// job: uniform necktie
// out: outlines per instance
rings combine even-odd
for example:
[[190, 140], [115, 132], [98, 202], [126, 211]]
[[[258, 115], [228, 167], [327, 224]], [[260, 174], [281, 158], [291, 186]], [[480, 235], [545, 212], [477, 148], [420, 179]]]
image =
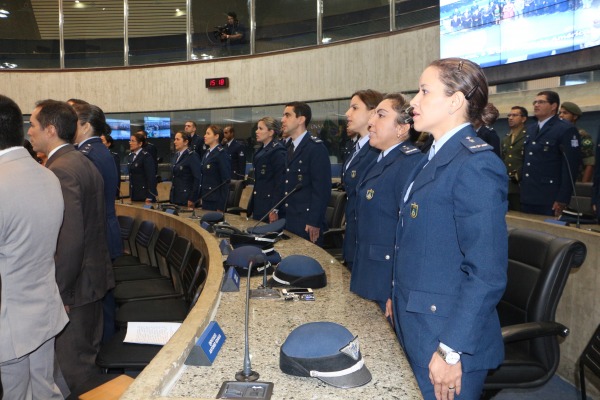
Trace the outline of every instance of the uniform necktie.
[[178, 151], [177, 156], [175, 164], [176, 162], [177, 164], [180, 158], [182, 153], [180, 152], [179, 153]]
[[351, 157], [346, 165], [346, 169], [348, 168], [352, 161], [358, 153], [360, 150], [360, 144], [357, 140], [354, 151]]
[[430, 149], [428, 156], [428, 160], [430, 161], [434, 156], [436, 151], [435, 149], [435, 145], [433, 144]]
[[294, 150], [294, 145], [292, 140], [290, 140], [288, 144], [288, 145], [287, 157], [288, 161], [292, 161], [291, 160], [293, 156]]

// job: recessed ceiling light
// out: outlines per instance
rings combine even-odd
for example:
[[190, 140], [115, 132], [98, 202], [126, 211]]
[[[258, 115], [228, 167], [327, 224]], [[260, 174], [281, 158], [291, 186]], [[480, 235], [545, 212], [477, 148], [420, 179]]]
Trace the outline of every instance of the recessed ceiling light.
[[179, 12], [180, 12], [180, 9], [178, 8], [174, 11]]
[[0, 14], [9, 15], [10, 13], [10, 12], [4, 9], [0, 9]]
[[80, 3], [80, 0], [75, 0], [75, 3], [78, 4]]
[[9, 17], [5, 14], [0, 14], [0, 18], [7, 18]]

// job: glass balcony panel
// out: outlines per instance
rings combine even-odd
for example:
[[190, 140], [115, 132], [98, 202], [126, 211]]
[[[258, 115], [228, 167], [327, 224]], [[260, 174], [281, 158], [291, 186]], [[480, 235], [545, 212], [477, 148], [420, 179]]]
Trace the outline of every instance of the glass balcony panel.
[[383, 32], [389, 30], [389, 4], [388, 0], [361, 0], [341, 1], [324, 1], [323, 22], [323, 43], [325, 44], [336, 41], [355, 38]]
[[315, 0], [286, 0], [282, 1], [260, 0], [255, 0], [256, 33], [255, 48], [256, 53], [261, 53], [299, 47], [317, 45], [317, 9]]

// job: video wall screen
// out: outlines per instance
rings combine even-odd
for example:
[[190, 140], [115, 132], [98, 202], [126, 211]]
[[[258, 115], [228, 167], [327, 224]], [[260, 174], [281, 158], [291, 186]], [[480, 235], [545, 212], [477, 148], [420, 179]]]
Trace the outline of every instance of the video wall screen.
[[171, 138], [171, 132], [170, 128], [171, 126], [170, 121], [170, 117], [160, 117], [144, 116], [144, 128], [148, 134], [148, 138]]
[[130, 120], [122, 119], [113, 119], [107, 118], [106, 120], [107, 124], [111, 127], [111, 135], [114, 140], [130, 139], [131, 133], [131, 125]]
[[440, 47], [441, 57], [460, 57], [470, 59], [483, 67], [487, 67], [529, 60], [569, 52], [600, 45], [600, 2], [591, 0], [496, 0], [490, 1], [440, 0]]

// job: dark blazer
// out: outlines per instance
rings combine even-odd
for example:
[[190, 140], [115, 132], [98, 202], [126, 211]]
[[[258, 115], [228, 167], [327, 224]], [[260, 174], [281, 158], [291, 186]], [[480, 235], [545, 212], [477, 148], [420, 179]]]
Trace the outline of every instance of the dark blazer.
[[152, 201], [156, 201], [157, 194], [156, 171], [154, 160], [151, 154], [142, 149], [134, 160], [134, 153], [130, 153], [128, 159], [130, 184], [130, 196], [132, 201], [144, 201], [147, 199], [152, 199]]
[[508, 251], [505, 216], [507, 208], [507, 175], [503, 163], [492, 151], [492, 147], [476, 136], [471, 126], [466, 126], [449, 139], [429, 163], [425, 157], [416, 167], [407, 181], [412, 186], [407, 200], [403, 201], [396, 233], [397, 241], [394, 268], [394, 318], [397, 324], [399, 338], [412, 365], [427, 368], [433, 354], [441, 342], [462, 353], [461, 360], [464, 372], [494, 368], [504, 360], [504, 347], [496, 307], [505, 289]]
[[[541, 131], [537, 132], [539, 124], [535, 123], [528, 126], [523, 147], [523, 167], [520, 175], [521, 203], [525, 204], [552, 207], [553, 201], [569, 204], [572, 192], [572, 179], [575, 180], [581, 160], [580, 141], [580, 135], [575, 126], [554, 116], [545, 123]], [[568, 160], [573, 175], [569, 176], [569, 169], [567, 165]]]
[[[353, 256], [353, 262], [350, 286], [351, 291], [368, 299], [384, 302], [390, 297], [394, 256], [395, 232], [399, 216], [399, 209], [402, 199], [402, 190], [409, 176], [416, 165], [425, 157], [418, 148], [408, 143], [399, 145], [378, 162], [374, 160], [364, 172], [360, 183], [356, 189], [356, 203], [353, 222], [355, 254]], [[346, 238], [349, 233], [346, 227]], [[346, 241], [343, 248], [346, 250]]]
[[595, 157], [596, 161], [593, 181], [592, 204], [596, 205], [596, 212], [598, 217], [600, 217], [600, 142], [596, 146], [596, 150]]
[[255, 153], [253, 162], [255, 181], [252, 196], [248, 206], [248, 215], [252, 215], [255, 220], [259, 220], [274, 206], [282, 199], [284, 190], [285, 165], [287, 152], [283, 145], [276, 140], [272, 140], [269, 144], [263, 146]]
[[93, 163], [70, 144], [61, 148], [48, 159], [46, 165], [59, 179], [63, 195], [65, 208], [62, 226], [59, 233], [55, 258], [57, 283], [64, 304], [73, 307], [85, 305], [101, 299], [114, 285], [114, 278], [107, 243], [105, 229], [105, 216], [104, 185], [102, 177]]
[[113, 260], [122, 255], [123, 248], [119, 225], [115, 209], [115, 190], [120, 186], [120, 179], [117, 171], [115, 167], [114, 158], [110, 152], [103, 144], [100, 137], [92, 137], [77, 149], [84, 154], [96, 167], [102, 176], [104, 184], [104, 194], [106, 218], [106, 230], [108, 247], [111, 259]]
[[190, 150], [196, 152], [200, 158], [201, 160], [204, 153], [206, 151], [204, 141], [202, 137], [196, 133], [195, 135], [191, 137], [189, 147]]
[[380, 151], [370, 146], [368, 141], [359, 151], [357, 155], [350, 161], [352, 154], [349, 155], [345, 163], [342, 167], [342, 181], [347, 197], [345, 212], [346, 220], [346, 228], [344, 236], [343, 253], [343, 258], [350, 265], [353, 261], [356, 248], [356, 191], [358, 183], [364, 178], [364, 174], [367, 168], [378, 156]]
[[477, 136], [484, 140], [487, 143], [493, 147], [493, 151], [501, 158], [501, 147], [500, 140], [498, 135], [493, 128], [490, 128], [486, 126], [481, 126], [477, 132]]
[[246, 159], [245, 150], [245, 146], [237, 140], [233, 139], [231, 143], [224, 146], [228, 153], [230, 157], [231, 161], [232, 179], [241, 180], [245, 179]]
[[114, 159], [115, 164], [117, 169], [117, 173], [119, 180], [119, 184], [117, 187], [116, 197], [120, 197], [120, 190], [121, 170], [121, 163], [119, 154], [116, 152], [110, 151], [110, 152]]
[[153, 159], [155, 167], [155, 175], [157, 174], [158, 170], [158, 152], [157, 147], [153, 144], [147, 141], [146, 140], [146, 144], [142, 148], [151, 155]]
[[308, 131], [294, 152], [291, 160], [287, 162], [284, 195], [290, 192], [298, 183], [302, 183], [302, 189], [291, 195], [287, 200], [283, 209], [283, 215], [286, 219], [286, 229], [299, 236], [309, 240], [309, 235], [305, 230], [306, 224], [322, 229], [317, 244], [322, 244], [323, 234], [327, 229], [325, 215], [331, 192], [331, 166], [327, 149], [321, 140], [313, 138]]
[[177, 161], [177, 155], [173, 156], [172, 165], [172, 184], [170, 194], [170, 203], [187, 206], [188, 201], [196, 202], [199, 197], [200, 183], [202, 176], [202, 166], [200, 158], [196, 152], [186, 149]]
[[202, 173], [200, 190], [202, 201], [202, 208], [205, 210], [223, 210], [226, 206], [229, 190], [229, 185], [225, 184], [220, 188], [210, 194], [207, 194], [223, 182], [231, 179], [231, 162], [228, 154], [220, 144], [211, 151], [206, 153], [202, 161]]

